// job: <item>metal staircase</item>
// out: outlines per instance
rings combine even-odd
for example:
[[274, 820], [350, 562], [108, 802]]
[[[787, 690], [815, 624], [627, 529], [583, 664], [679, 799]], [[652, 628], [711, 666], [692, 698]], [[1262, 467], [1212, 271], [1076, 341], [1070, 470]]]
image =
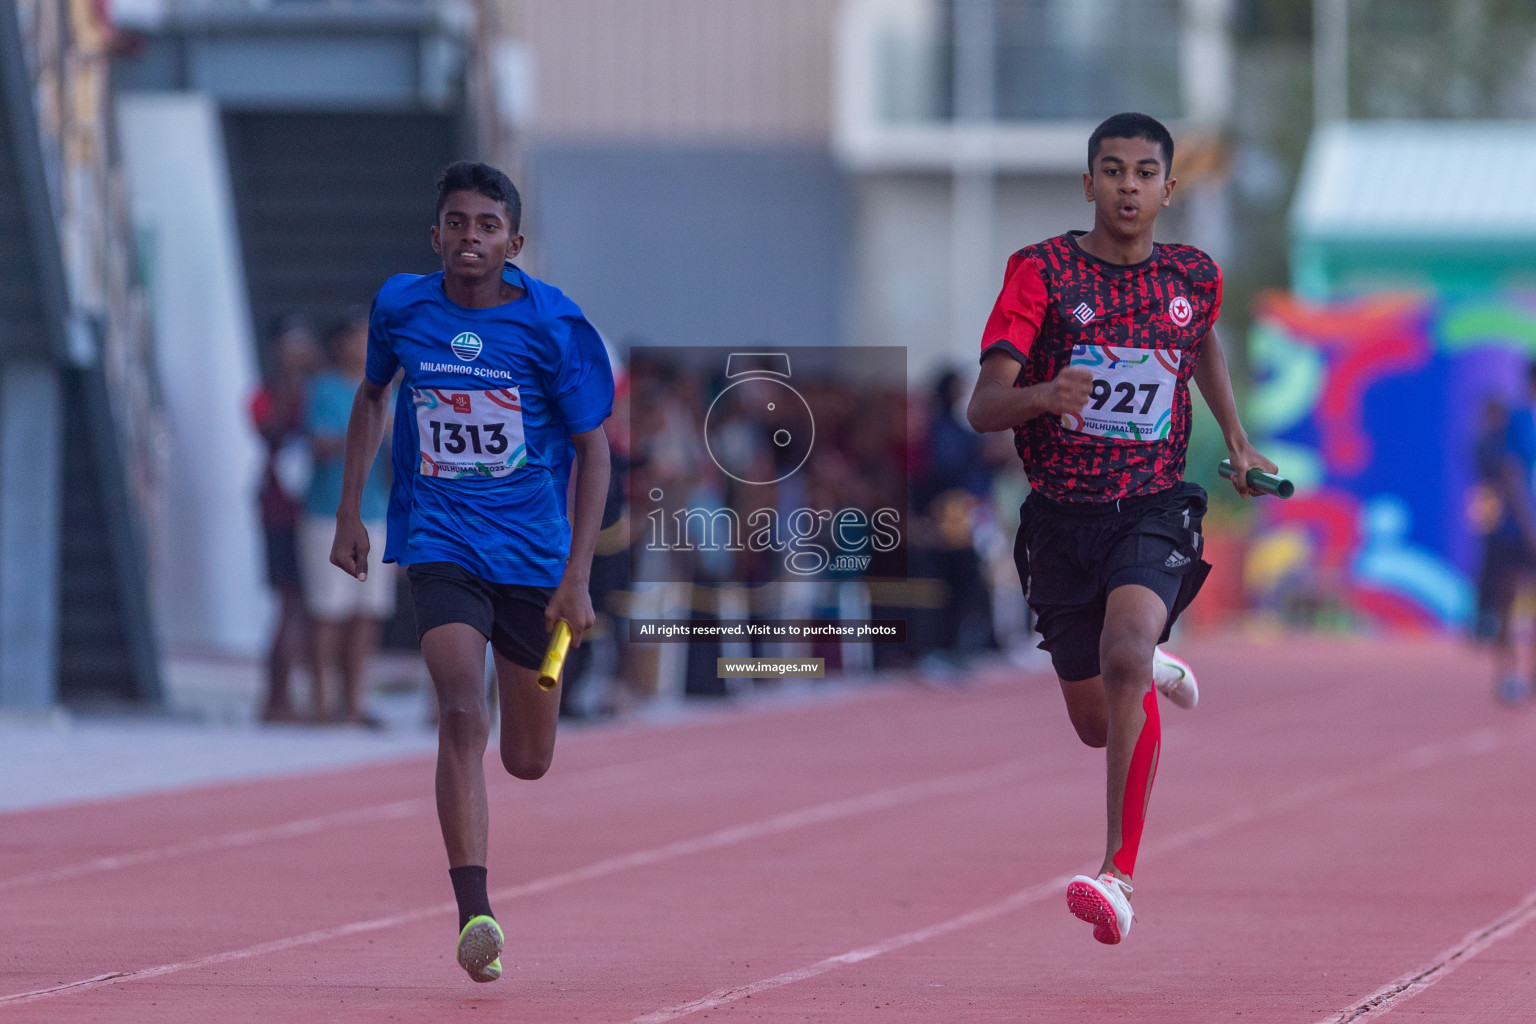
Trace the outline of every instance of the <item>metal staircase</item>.
[[[0, 706], [35, 710], [59, 702], [114, 700], [159, 701], [160, 688], [135, 509], [125, 477], [124, 446], [102, 356], [107, 331], [99, 325], [103, 310], [84, 309], [72, 287], [61, 241], [61, 211], [52, 184], [61, 163], [60, 146], [37, 121], [34, 76], [42, 65], [29, 46], [15, 0], [0, 0]], [[129, 260], [126, 247], [107, 253], [107, 259]]]
[[224, 130], [253, 320], [262, 342], [279, 316], [302, 313], [323, 329], [350, 305], [367, 304], [389, 275], [403, 272], [428, 273], [441, 267], [429, 246], [428, 231], [433, 219], [434, 178], [458, 153], [455, 119], [445, 114], [430, 112], [229, 112], [224, 115]]

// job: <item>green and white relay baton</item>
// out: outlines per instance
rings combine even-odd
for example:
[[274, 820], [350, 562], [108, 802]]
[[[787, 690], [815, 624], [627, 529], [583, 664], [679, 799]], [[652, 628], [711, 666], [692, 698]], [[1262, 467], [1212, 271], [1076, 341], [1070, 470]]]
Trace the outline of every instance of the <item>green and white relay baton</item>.
[[[1247, 485], [1250, 489], [1276, 496], [1283, 499], [1291, 497], [1295, 489], [1293, 482], [1285, 478], [1264, 472], [1256, 468], [1251, 468], [1247, 474]], [[1223, 459], [1219, 465], [1218, 470], [1222, 478], [1233, 479], [1237, 476], [1230, 460]]]

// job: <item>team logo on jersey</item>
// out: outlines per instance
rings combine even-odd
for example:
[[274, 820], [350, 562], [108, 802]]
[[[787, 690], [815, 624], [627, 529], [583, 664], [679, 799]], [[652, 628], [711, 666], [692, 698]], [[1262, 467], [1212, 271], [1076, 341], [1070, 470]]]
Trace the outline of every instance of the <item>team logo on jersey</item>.
[[1183, 296], [1176, 296], [1168, 304], [1168, 314], [1171, 320], [1179, 327], [1187, 326], [1193, 317], [1193, 309], [1189, 300]]
[[1080, 303], [1072, 312], [1073, 317], [1085, 326], [1095, 318], [1095, 311], [1085, 303]]
[[452, 339], [450, 346], [456, 357], [462, 361], [467, 362], [475, 360], [481, 353], [483, 346], [482, 340], [476, 334], [469, 332], [464, 332]]

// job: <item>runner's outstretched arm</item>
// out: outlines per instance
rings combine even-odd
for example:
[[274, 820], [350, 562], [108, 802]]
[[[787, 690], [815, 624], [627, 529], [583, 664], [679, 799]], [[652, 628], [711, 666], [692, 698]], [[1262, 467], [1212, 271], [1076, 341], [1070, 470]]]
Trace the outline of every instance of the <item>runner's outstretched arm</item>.
[[609, 446], [604, 429], [600, 426], [593, 430], [571, 435], [576, 450], [577, 462], [570, 555], [561, 581], [545, 610], [546, 626], [551, 632], [557, 620], [564, 619], [571, 627], [573, 645], [579, 646], [583, 634], [596, 621], [589, 590], [591, 566], [608, 491], [610, 468]]
[[337, 529], [330, 558], [331, 562], [360, 580], [366, 579], [370, 541], [361, 517], [361, 497], [366, 480], [381, 443], [388, 416], [389, 386], [376, 385], [365, 379], [356, 391], [347, 429], [344, 452], [342, 496], [337, 511]]
[[967, 419], [971, 427], [979, 433], [1010, 429], [1042, 414], [1061, 415], [1070, 412], [1081, 412], [1089, 400], [1092, 381], [1092, 373], [1080, 367], [1066, 367], [1052, 381], [1021, 388], [1013, 386], [1022, 367], [1019, 361], [1001, 349], [995, 349], [984, 357], [980, 374], [967, 408]]
[[1255, 467], [1270, 473], [1278, 473], [1278, 467], [1254, 448], [1241, 424], [1237, 410], [1224, 349], [1216, 330], [1213, 326], [1201, 343], [1201, 351], [1194, 378], [1201, 394], [1220, 426], [1235, 474], [1232, 483], [1239, 494], [1245, 497], [1255, 496], [1260, 493], [1246, 487], [1247, 472]]

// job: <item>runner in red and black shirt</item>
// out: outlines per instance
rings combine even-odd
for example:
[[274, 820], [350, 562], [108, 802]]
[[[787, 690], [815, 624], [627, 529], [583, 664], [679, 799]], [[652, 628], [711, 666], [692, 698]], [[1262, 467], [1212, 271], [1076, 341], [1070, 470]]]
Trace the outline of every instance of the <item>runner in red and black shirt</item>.
[[1221, 271], [1210, 257], [1194, 247], [1153, 243], [1153, 223], [1174, 192], [1172, 138], [1162, 124], [1142, 114], [1119, 114], [1103, 122], [1089, 138], [1085, 196], [1095, 207], [1093, 230], [1066, 234], [1022, 249], [1009, 260], [1003, 286], [982, 339], [982, 368], [967, 414], [977, 431], [1011, 430], [1033, 488], [1022, 509], [1015, 556], [1045, 649], [1052, 657], [1073, 725], [1086, 745], [1108, 748], [1108, 838], [1098, 877], [1077, 876], [1068, 887], [1068, 905], [1104, 943], [1119, 943], [1133, 921], [1128, 895], [1161, 741], [1155, 688], [1181, 707], [1194, 707], [1199, 695], [1189, 666], [1158, 648], [1210, 570], [1201, 557], [1205, 491], [1182, 480], [1191, 421], [1191, 378], [1220, 423], [1242, 496], [1248, 468], [1277, 469], [1248, 442], [1236, 411], [1223, 348], [1214, 328], [1222, 300]]

